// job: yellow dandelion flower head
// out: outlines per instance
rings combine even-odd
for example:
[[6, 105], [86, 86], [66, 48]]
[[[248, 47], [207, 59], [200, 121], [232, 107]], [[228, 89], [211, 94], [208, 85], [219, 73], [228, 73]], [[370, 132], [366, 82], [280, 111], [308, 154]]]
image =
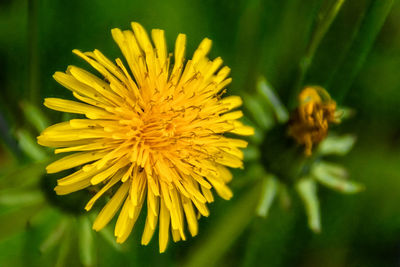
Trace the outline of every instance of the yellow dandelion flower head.
[[73, 168], [73, 173], [59, 180], [55, 192], [61, 195], [84, 189], [96, 185], [101, 188], [86, 205], [86, 210], [90, 210], [96, 201], [107, 191], [116, 191], [95, 219], [93, 228], [100, 231], [121, 208], [115, 227], [117, 242], [124, 242], [130, 233], [146, 200], [147, 216], [141, 242], [148, 245], [159, 221], [159, 239], [160, 253], [166, 250], [170, 231], [174, 241], [185, 240], [185, 224], [193, 237], [198, 231], [197, 218], [210, 215], [206, 204], [213, 201], [212, 187], [223, 199], [230, 199], [233, 194], [226, 184], [233, 178], [227, 167], [238, 168], [242, 167], [243, 152], [239, 149], [247, 146], [246, 141], [227, 137], [222, 134], [253, 135], [253, 129], [237, 120], [242, 116], [242, 111], [230, 111], [243, 104], [239, 96], [220, 97], [231, 80], [228, 76], [230, 69], [222, 66], [221, 57], [211, 61], [206, 57], [212, 45], [210, 39], [204, 39], [195, 52], [192, 59], [184, 62], [186, 35], [179, 34], [176, 41], [174, 57], [168, 54], [163, 30], [155, 29], [151, 31], [152, 43], [143, 27], [137, 23], [132, 23], [132, 30], [112, 29], [112, 36], [122, 52], [128, 67], [118, 57], [114, 63], [97, 50], [83, 53], [77, 50], [72, 51], [82, 58], [101, 74], [102, 79], [76, 66], [70, 66], [65, 73], [57, 71], [54, 75], [55, 80], [71, 91], [80, 102], [46, 97], [44, 105], [54, 110], [85, 115], [85, 119], [74, 119], [51, 126], [42, 132], [38, 139], [40, 145], [56, 148], [55, 153], [74, 152], [48, 165], [47, 172], [54, 173]]
[[298, 97], [299, 106], [297, 108], [292, 114], [289, 126], [289, 134], [300, 144], [305, 145], [305, 154], [309, 157], [312, 153], [313, 144], [318, 144], [327, 136], [329, 123], [338, 123], [336, 108], [336, 102], [332, 100], [328, 92], [320, 86], [306, 86], [300, 93]]

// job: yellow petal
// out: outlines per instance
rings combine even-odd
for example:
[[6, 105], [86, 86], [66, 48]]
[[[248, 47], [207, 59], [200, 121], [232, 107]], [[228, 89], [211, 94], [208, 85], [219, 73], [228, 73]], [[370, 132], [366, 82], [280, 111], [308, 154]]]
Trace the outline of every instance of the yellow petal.
[[160, 217], [159, 236], [159, 250], [161, 254], [165, 251], [168, 244], [169, 235], [170, 215], [169, 211], [165, 205], [164, 201], [161, 197], [160, 212]]
[[56, 98], [46, 98], [44, 104], [47, 107], [54, 110], [65, 112], [80, 114], [85, 114], [88, 118], [95, 119], [101, 118], [104, 119], [110, 119], [114, 118], [114, 116], [106, 111], [96, 107], [81, 103], [69, 100], [67, 100]]
[[234, 128], [233, 130], [230, 130], [230, 132], [238, 135], [249, 136], [254, 135], [254, 128], [250, 126], [243, 125], [242, 123], [238, 121], [235, 121], [233, 122]]
[[193, 203], [196, 207], [200, 213], [202, 215], [206, 217], [210, 216], [209, 215], [209, 211], [207, 207], [204, 203], [199, 202], [196, 198], [192, 198], [192, 201]]
[[133, 226], [133, 220], [129, 218], [128, 210], [131, 203], [128, 198], [127, 200], [126, 198], [124, 205], [123, 205], [120, 213], [117, 220], [114, 233], [117, 238], [117, 243], [123, 243], [129, 235], [131, 233]]
[[222, 121], [227, 120], [235, 120], [241, 118], [243, 116], [243, 112], [239, 110], [240, 111], [235, 111], [228, 113], [225, 114], [221, 116], [221, 119]]
[[93, 206], [98, 199], [108, 190], [113, 186], [119, 181], [121, 180], [121, 177], [122, 173], [120, 172], [113, 176], [111, 180], [104, 186], [102, 187], [100, 191], [97, 192], [95, 196], [92, 197], [85, 207], [85, 210], [89, 211]]
[[150, 221], [151, 219], [148, 217], [154, 217], [154, 215], [152, 212], [148, 211], [146, 221], [144, 230], [142, 235], [141, 244], [143, 245], [147, 245], [150, 241], [154, 233], [155, 229], [155, 227], [153, 227]]
[[224, 98], [219, 102], [224, 105], [230, 110], [241, 106], [243, 102], [242, 101], [241, 97], [237, 96], [229, 96]]
[[166, 67], [167, 61], [167, 49], [165, 37], [164, 32], [163, 30], [155, 29], [153, 30], [152, 31], [152, 38], [154, 42], [155, 46], [157, 50], [157, 56], [160, 63], [160, 65], [164, 72], [167, 72], [167, 65]]
[[171, 231], [174, 243], [175, 242], [177, 242], [181, 240], [181, 238], [179, 230], [175, 229], [171, 229]]
[[129, 183], [127, 182], [121, 185], [114, 195], [107, 203], [96, 218], [92, 228], [97, 231], [98, 231], [105, 227], [113, 217], [119, 209], [121, 207], [122, 203], [126, 197], [127, 194], [129, 189]]
[[58, 195], [64, 195], [81, 190], [90, 186], [90, 179], [88, 178], [79, 181], [75, 183], [63, 186], [57, 185], [54, 190], [55, 190]]
[[192, 60], [195, 65], [197, 62], [208, 54], [211, 48], [212, 42], [210, 39], [206, 38], [204, 38], [195, 52]]
[[201, 186], [201, 189], [203, 194], [207, 201], [208, 202], [210, 203], [214, 201], [214, 198], [212, 193], [210, 189], [206, 188], [203, 186]]
[[86, 163], [94, 161], [99, 159], [106, 155], [107, 152], [79, 152], [62, 158], [52, 163], [46, 167], [47, 172], [50, 173], [54, 173], [58, 172], [78, 166], [82, 165]]
[[217, 168], [219, 172], [220, 176], [221, 177], [223, 181], [227, 183], [231, 181], [233, 176], [232, 177], [232, 173], [229, 170], [229, 169], [221, 165], [217, 165]]
[[176, 40], [174, 58], [175, 56], [174, 66], [171, 73], [171, 81], [173, 85], [177, 84], [183, 69], [184, 56], [186, 47], [186, 35], [184, 34], [179, 34]]
[[[113, 175], [119, 170], [125, 167], [129, 162], [127, 159], [121, 158], [123, 159], [116, 160], [118, 161], [109, 165], [111, 166], [107, 169], [103, 171], [92, 177], [91, 182], [92, 185], [95, 185], [106, 180]], [[119, 179], [123, 178], [121, 177], [123, 176], [119, 176]]]
[[198, 224], [197, 220], [193, 207], [191, 200], [182, 196], [182, 204], [185, 212], [187, 223], [188, 221], [189, 230], [192, 236], [193, 236], [197, 235], [198, 231]]

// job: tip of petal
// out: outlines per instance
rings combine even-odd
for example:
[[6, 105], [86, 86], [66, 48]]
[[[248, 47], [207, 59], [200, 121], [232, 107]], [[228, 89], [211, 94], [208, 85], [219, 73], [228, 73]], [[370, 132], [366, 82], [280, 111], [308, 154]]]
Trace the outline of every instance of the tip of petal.
[[159, 250], [160, 253], [164, 253], [166, 250], [167, 246], [166, 245], [162, 247], [160, 245]]
[[73, 49], [72, 51], [73, 53], [79, 55], [77, 54], [82, 54], [82, 52], [81, 51], [77, 49]]

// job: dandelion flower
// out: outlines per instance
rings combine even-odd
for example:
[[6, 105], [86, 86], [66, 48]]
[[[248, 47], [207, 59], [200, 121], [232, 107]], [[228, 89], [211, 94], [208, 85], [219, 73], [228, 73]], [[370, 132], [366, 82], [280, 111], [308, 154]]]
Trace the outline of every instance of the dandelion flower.
[[141, 243], [145, 245], [149, 243], [159, 222], [159, 241], [160, 253], [166, 250], [170, 231], [174, 241], [185, 240], [185, 224], [193, 237], [198, 233], [198, 217], [210, 215], [206, 205], [214, 200], [212, 188], [224, 199], [230, 199], [233, 195], [227, 184], [233, 178], [228, 168], [242, 168], [243, 152], [239, 149], [247, 146], [246, 141], [229, 137], [223, 134], [252, 135], [254, 130], [237, 120], [243, 115], [241, 111], [231, 111], [243, 104], [239, 96], [221, 97], [231, 80], [228, 76], [230, 69], [222, 66], [221, 57], [211, 61], [206, 57], [212, 45], [210, 39], [204, 39], [195, 52], [192, 59], [184, 62], [186, 35], [179, 34], [176, 41], [174, 57], [168, 54], [163, 30], [155, 29], [151, 31], [152, 43], [143, 27], [137, 23], [132, 23], [132, 30], [112, 29], [112, 35], [127, 63], [128, 69], [121, 59], [117, 58], [114, 63], [97, 50], [84, 53], [73, 49], [75, 54], [82, 58], [101, 74], [102, 78], [74, 66], [69, 66], [65, 73], [59, 72], [54, 73], [55, 80], [72, 92], [77, 101], [46, 97], [44, 105], [53, 110], [81, 114], [86, 117], [56, 124], [44, 130], [38, 139], [40, 145], [56, 148], [55, 153], [73, 152], [47, 166], [47, 173], [54, 173], [73, 168], [73, 173], [59, 180], [55, 190], [60, 195], [67, 194], [96, 185], [101, 187], [84, 208], [89, 211], [98, 199], [107, 191], [114, 192], [95, 220], [92, 228], [98, 231], [107, 225], [120, 209], [114, 232], [118, 242], [122, 244], [128, 237], [146, 201], [147, 215]]
[[299, 105], [292, 115], [289, 125], [289, 135], [293, 137], [298, 143], [305, 146], [305, 154], [309, 157], [312, 153], [313, 144], [318, 144], [327, 136], [329, 123], [338, 123], [336, 112], [336, 103], [331, 98], [329, 94], [322, 87], [314, 86], [309, 86], [304, 88], [298, 97]]

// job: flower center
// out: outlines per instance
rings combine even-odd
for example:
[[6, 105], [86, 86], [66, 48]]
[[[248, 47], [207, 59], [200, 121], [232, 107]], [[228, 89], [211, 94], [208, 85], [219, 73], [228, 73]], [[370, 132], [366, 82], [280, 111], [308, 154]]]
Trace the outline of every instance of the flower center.
[[167, 136], [173, 136], [175, 132], [175, 125], [171, 122], [167, 124], [165, 128], [164, 133]]

